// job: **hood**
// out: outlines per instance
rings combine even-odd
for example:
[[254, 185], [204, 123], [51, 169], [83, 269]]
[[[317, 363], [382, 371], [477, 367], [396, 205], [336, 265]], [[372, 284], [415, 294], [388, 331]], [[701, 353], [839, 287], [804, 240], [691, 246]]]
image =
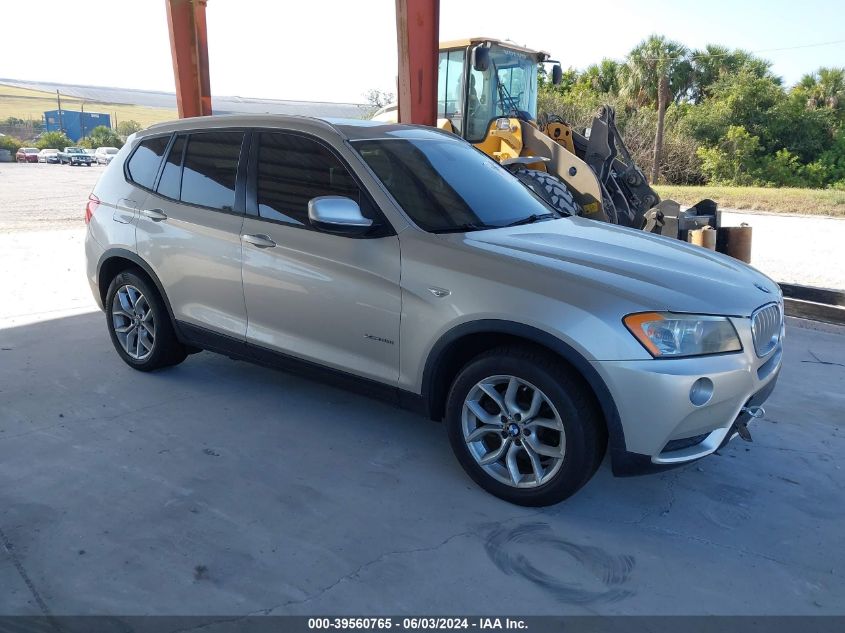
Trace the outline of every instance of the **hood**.
[[567, 291], [582, 293], [589, 289], [600, 290], [626, 298], [643, 309], [739, 316], [749, 316], [757, 307], [780, 298], [780, 290], [776, 283], [755, 269], [733, 258], [673, 239], [637, 230], [577, 217], [572, 217], [515, 227], [473, 232], [464, 235], [464, 243], [467, 247], [488, 250], [493, 249], [516, 260], [554, 270], [567, 281]]

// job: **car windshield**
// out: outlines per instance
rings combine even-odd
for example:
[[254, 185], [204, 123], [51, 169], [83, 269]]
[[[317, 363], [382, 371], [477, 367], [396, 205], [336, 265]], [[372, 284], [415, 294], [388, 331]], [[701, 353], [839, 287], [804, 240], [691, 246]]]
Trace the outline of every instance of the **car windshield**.
[[496, 162], [464, 141], [445, 138], [439, 139], [387, 139], [356, 141], [352, 144], [403, 209], [420, 228], [432, 232], [446, 232], [467, 231], [501, 227], [541, 219], [561, 217], [538, 197]]
[[105, 148], [103, 149], [103, 153], [111, 155], [116, 154], [118, 152], [117, 148], [113, 148], [109, 147], [111, 148]]
[[30, 154], [34, 153], [38, 153], [39, 150], [36, 148], [25, 148], [22, 150], [26, 153], [30, 153]]

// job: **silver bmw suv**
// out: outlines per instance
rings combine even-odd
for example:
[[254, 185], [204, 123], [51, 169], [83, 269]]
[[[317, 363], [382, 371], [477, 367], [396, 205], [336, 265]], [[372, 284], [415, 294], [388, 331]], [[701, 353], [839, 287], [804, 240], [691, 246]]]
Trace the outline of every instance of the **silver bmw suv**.
[[427, 127], [275, 116], [219, 116], [156, 125], [131, 137], [102, 175], [87, 205], [87, 276], [118, 355], [131, 367], [145, 372], [173, 365], [202, 348], [355, 384], [444, 421], [454, 453], [470, 477], [494, 495], [522, 505], [546, 505], [568, 498], [591, 478], [609, 446], [614, 474], [624, 474], [695, 460], [713, 452], [745, 428], [774, 387], [782, 363], [783, 298], [775, 282], [736, 260], [670, 239], [576, 217], [561, 217], [502, 167], [456, 136]]

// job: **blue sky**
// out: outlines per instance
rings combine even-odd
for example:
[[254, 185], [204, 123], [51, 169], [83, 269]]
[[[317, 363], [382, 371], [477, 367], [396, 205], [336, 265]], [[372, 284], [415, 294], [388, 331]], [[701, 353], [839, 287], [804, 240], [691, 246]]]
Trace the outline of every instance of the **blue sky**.
[[[651, 33], [662, 33], [693, 48], [714, 42], [755, 51], [774, 62], [773, 70], [789, 84], [822, 65], [845, 65], [845, 0], [769, 0], [677, 0], [673, 2], [655, 0], [575, 2], [561, 0], [530, 3], [511, 0], [441, 0], [441, 40], [477, 35], [507, 39], [552, 53], [563, 65], [581, 68], [604, 57], [622, 59], [627, 51]], [[212, 92], [219, 95], [358, 102], [368, 88], [394, 90], [396, 73], [395, 0], [207, 0]], [[39, 0], [37, 34], [30, 37], [36, 45], [25, 54], [3, 55], [0, 61], [0, 77], [173, 91], [173, 81], [164, 0]], [[27, 3], [17, 2], [3, 8], [7, 24], [30, 24], [34, 10]], [[97, 54], [71, 56], [59, 54], [61, 42], [69, 36], [96, 48]], [[107, 28], [92, 24], [92, 16], [100, 16]], [[839, 40], [834, 45], [791, 48]]]

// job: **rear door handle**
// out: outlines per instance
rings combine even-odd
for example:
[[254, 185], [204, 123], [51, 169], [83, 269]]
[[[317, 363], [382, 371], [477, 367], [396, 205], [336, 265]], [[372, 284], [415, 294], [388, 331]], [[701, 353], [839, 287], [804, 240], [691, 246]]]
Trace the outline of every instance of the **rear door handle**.
[[259, 248], [271, 248], [276, 246], [276, 242], [271, 239], [268, 235], [262, 234], [246, 234], [241, 236], [243, 241], [253, 245]]
[[146, 209], [141, 211], [141, 214], [155, 222], [159, 222], [167, 219], [168, 216], [160, 209]]

